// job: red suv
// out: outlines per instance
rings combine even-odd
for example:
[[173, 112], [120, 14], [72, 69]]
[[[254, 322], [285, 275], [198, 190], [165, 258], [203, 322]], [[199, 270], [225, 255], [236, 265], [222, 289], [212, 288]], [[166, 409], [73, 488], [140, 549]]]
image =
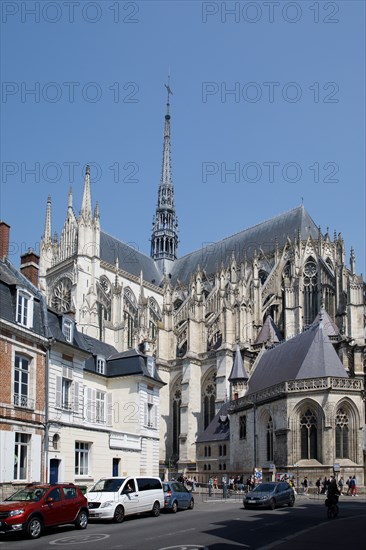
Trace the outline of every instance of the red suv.
[[88, 522], [88, 504], [86, 499], [79, 488], [73, 484], [30, 484], [18, 491], [4, 501], [0, 503], [0, 533], [24, 531], [29, 538], [36, 539], [41, 535], [43, 528], [47, 527], [73, 523], [77, 529], [86, 529]]

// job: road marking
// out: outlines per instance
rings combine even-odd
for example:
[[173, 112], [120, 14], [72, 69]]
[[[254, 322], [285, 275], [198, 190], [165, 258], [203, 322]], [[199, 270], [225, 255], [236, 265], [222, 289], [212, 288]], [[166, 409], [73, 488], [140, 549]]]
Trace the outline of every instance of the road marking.
[[88, 543], [100, 541], [108, 538], [111, 536], [108, 534], [92, 534], [88, 535], [78, 536], [65, 537], [48, 542], [51, 545], [68, 545]]

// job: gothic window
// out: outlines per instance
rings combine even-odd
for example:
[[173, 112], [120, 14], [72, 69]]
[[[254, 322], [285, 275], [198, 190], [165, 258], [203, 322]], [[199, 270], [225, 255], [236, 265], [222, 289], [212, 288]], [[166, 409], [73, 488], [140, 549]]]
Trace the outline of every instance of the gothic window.
[[247, 427], [246, 420], [246, 415], [243, 415], [239, 417], [239, 438], [242, 439], [246, 439], [246, 431]]
[[325, 309], [332, 319], [334, 319], [335, 311], [335, 303], [334, 290], [328, 285], [323, 285], [323, 295], [324, 305]]
[[317, 444], [317, 418], [315, 414], [311, 409], [307, 409], [307, 410], [300, 420], [301, 448], [301, 459], [318, 459]]
[[71, 288], [72, 284], [69, 278], [63, 277], [55, 286], [52, 293], [51, 305], [59, 312], [66, 312], [70, 310], [71, 306]]
[[349, 419], [347, 413], [342, 407], [337, 410], [336, 417], [336, 457], [345, 459], [350, 458], [349, 445], [350, 432], [349, 427]]
[[98, 315], [99, 335], [99, 339], [103, 340], [104, 334], [103, 335], [104, 328], [104, 321], [111, 321], [111, 284], [106, 276], [102, 275], [97, 286], [97, 299]]
[[318, 311], [318, 299], [317, 286], [318, 284], [317, 267], [316, 263], [311, 259], [305, 263], [303, 274], [304, 294], [304, 325], [309, 326], [314, 320]]
[[150, 297], [149, 302], [149, 333], [150, 339], [155, 340], [157, 335], [157, 332], [158, 322], [161, 321], [162, 316], [161, 315], [160, 309], [158, 304], [154, 298]]
[[211, 372], [203, 384], [202, 389], [202, 407], [203, 413], [204, 429], [208, 428], [207, 427], [213, 419], [215, 415], [216, 388], [216, 372]]
[[173, 426], [173, 435], [172, 450], [174, 456], [179, 457], [179, 438], [181, 431], [181, 383], [182, 379], [180, 378], [175, 384], [173, 388], [172, 397]]
[[273, 461], [273, 442], [274, 438], [273, 427], [273, 422], [272, 417], [269, 417], [266, 430], [266, 447], [267, 461]]
[[125, 331], [126, 337], [125, 343], [127, 348], [132, 348], [134, 344], [135, 330], [137, 326], [138, 309], [137, 305], [137, 301], [135, 296], [131, 289], [127, 287], [124, 292], [124, 313]]

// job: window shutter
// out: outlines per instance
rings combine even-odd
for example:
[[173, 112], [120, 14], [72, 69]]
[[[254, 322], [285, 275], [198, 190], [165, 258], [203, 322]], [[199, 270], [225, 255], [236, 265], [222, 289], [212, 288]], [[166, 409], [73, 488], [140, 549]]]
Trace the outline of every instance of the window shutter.
[[96, 391], [95, 389], [91, 389], [91, 401], [89, 407], [91, 417], [91, 421], [94, 423], [96, 422]]
[[158, 407], [155, 405], [153, 406], [154, 410], [154, 428], [157, 428], [158, 426]]
[[56, 376], [56, 407], [61, 408], [62, 404], [62, 377], [58, 376]]
[[92, 396], [92, 389], [88, 387], [84, 387], [84, 417], [86, 421], [91, 422], [93, 421], [93, 409], [95, 412], [95, 403], [93, 403]]
[[112, 425], [112, 416], [113, 412], [112, 403], [112, 393], [108, 392], [106, 395], [107, 419], [107, 425], [110, 426]]
[[147, 426], [148, 422], [148, 404], [146, 403], [144, 403], [144, 425]]
[[74, 382], [73, 386], [74, 392], [74, 413], [75, 415], [79, 415], [79, 401], [80, 383], [78, 382]]

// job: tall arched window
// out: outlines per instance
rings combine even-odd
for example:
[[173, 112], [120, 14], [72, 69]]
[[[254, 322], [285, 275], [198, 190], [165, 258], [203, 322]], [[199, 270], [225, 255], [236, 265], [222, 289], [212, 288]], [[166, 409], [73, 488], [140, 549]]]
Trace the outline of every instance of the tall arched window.
[[350, 435], [349, 424], [349, 419], [347, 414], [344, 409], [341, 407], [337, 410], [336, 417], [336, 457], [345, 459], [346, 458], [350, 458], [349, 439]]
[[206, 378], [203, 384], [202, 391], [202, 404], [204, 428], [205, 430], [215, 416], [216, 387], [216, 372], [211, 372]]
[[318, 310], [318, 296], [317, 287], [318, 281], [317, 270], [317, 266], [314, 260], [310, 258], [305, 264], [304, 269], [303, 275], [304, 293], [304, 326], [310, 325], [314, 320], [317, 314]]
[[301, 459], [318, 459], [317, 442], [317, 418], [315, 414], [312, 410], [308, 409], [305, 413], [301, 418], [300, 422], [301, 444]]
[[273, 438], [274, 440], [273, 433], [273, 422], [272, 417], [269, 417], [268, 424], [267, 422], [266, 441], [267, 461], [273, 461]]
[[138, 310], [136, 298], [132, 290], [128, 286], [124, 291], [124, 311], [125, 333], [125, 342], [126, 348], [131, 348], [134, 346], [135, 330], [137, 326], [137, 316]]
[[172, 452], [175, 457], [179, 458], [179, 438], [181, 431], [181, 410], [180, 412], [181, 404], [181, 383], [182, 379], [180, 377], [174, 385], [172, 392], [172, 397], [173, 429], [172, 436], [173, 434], [172, 448]]

